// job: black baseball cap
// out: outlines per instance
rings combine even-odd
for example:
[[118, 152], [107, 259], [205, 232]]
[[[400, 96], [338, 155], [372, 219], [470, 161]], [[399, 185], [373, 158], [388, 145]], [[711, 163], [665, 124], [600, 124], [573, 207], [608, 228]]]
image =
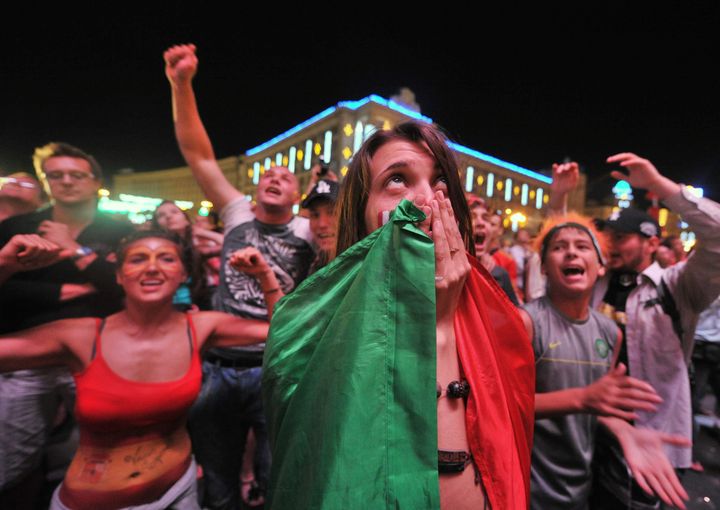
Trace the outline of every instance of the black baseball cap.
[[323, 179], [318, 181], [301, 205], [304, 208], [308, 208], [313, 203], [319, 200], [326, 200], [334, 203], [337, 201], [339, 190], [339, 186], [337, 182], [331, 180]]
[[609, 219], [604, 222], [604, 227], [609, 228], [617, 232], [636, 233], [648, 238], [655, 236], [660, 236], [660, 227], [656, 220], [646, 212], [635, 208], [624, 208], [614, 212]]

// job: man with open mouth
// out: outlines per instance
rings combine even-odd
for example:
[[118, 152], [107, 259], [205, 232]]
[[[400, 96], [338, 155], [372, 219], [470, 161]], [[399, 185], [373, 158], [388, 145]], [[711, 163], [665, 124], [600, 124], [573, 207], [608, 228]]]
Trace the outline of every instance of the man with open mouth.
[[[265, 169], [258, 182], [255, 205], [229, 182], [216, 161], [211, 142], [199, 116], [192, 83], [198, 64], [194, 45], [177, 45], [165, 51], [166, 74], [171, 86], [176, 136], [180, 150], [205, 195], [219, 212], [224, 225], [224, 241], [221, 256], [220, 279], [213, 308], [247, 318], [268, 320], [264, 291], [288, 293], [306, 277], [314, 256], [308, 219], [293, 215], [293, 208], [300, 198], [296, 176], [286, 167], [276, 166]], [[261, 366], [265, 343], [247, 348], [212, 349], [205, 358], [203, 365], [203, 388], [191, 416], [189, 425], [196, 457], [203, 467], [205, 491], [202, 505], [210, 509], [239, 507], [239, 478], [248, 429], [254, 430], [256, 441], [255, 471], [258, 493], [262, 492], [267, 482], [270, 461], [260, 391]], [[268, 263], [278, 284], [273, 288], [263, 288], [254, 276], [235, 269], [230, 262], [233, 252], [250, 246], [259, 251]]]
[[488, 210], [484, 200], [474, 195], [468, 194], [466, 196], [470, 208], [473, 225], [473, 238], [475, 246], [475, 254], [478, 259], [495, 280], [508, 297], [512, 303], [518, 307], [519, 303], [508, 272], [496, 262], [495, 258], [490, 253], [491, 231], [492, 227], [490, 220], [491, 213]]
[[[687, 187], [679, 184], [662, 175], [651, 162], [632, 153], [619, 153], [608, 158], [606, 162], [619, 165], [624, 171], [612, 171], [612, 178], [626, 180], [633, 188], [646, 190], [654, 194], [670, 209], [680, 215], [696, 235], [697, 242], [693, 255], [685, 261], [664, 269], [653, 259], [659, 243], [660, 229], [657, 221], [644, 211], [628, 208], [614, 213], [605, 223], [610, 239], [608, 274], [599, 280], [593, 292], [592, 306], [612, 318], [626, 336], [619, 353], [619, 361], [627, 365], [629, 374], [652, 385], [662, 399], [655, 412], [640, 410], [634, 420], [635, 425], [692, 440], [692, 417], [688, 368], [698, 316], [720, 293], [720, 205], [706, 198], [700, 198]], [[633, 479], [628, 480], [627, 469], [613, 438], [601, 437], [606, 446], [596, 450], [604, 456], [596, 456], [594, 509], [641, 508], [658, 508], [657, 498], [648, 498]], [[577, 184], [578, 168], [574, 162], [553, 166], [553, 183], [551, 193], [551, 210], [561, 210], [568, 194]], [[691, 449], [680, 445], [667, 445], [666, 450], [673, 467], [681, 471], [691, 466]]]
[[[632, 458], [641, 440], [654, 446], [643, 451], [654, 460], [649, 466], [631, 466], [635, 475], [652, 481], [643, 488], [651, 493], [667, 495], [666, 503], [677, 504], [687, 497], [662, 449], [663, 438], [658, 432], [636, 429], [623, 420], [636, 418], [635, 410], [654, 412], [661, 399], [649, 384], [626, 375], [626, 365], [616, 365], [617, 349], [622, 342], [622, 336], [615, 322], [589, 307], [594, 285], [605, 272], [603, 240], [588, 218], [574, 214], [548, 219], [538, 237], [538, 249], [541, 254], [542, 268], [547, 277], [547, 294], [525, 305], [522, 315], [532, 340], [536, 361], [535, 429], [531, 473], [531, 509], [584, 510], [589, 508], [592, 487], [591, 464], [595, 450], [595, 439], [598, 431], [605, 428], [622, 440], [624, 454]], [[672, 444], [683, 443], [685, 438], [675, 437]]]

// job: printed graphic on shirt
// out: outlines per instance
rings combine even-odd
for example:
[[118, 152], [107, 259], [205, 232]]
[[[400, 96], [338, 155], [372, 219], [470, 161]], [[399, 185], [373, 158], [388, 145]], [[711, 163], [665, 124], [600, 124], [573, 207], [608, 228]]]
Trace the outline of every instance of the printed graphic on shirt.
[[220, 282], [216, 303], [222, 311], [249, 318], [266, 319], [267, 313], [263, 292], [256, 278], [234, 269], [229, 265], [229, 258], [234, 251], [249, 246], [257, 248], [275, 273], [279, 286], [284, 293], [289, 293], [306, 277], [314, 255], [309, 241], [296, 235], [295, 228], [296, 218], [286, 225], [266, 225], [256, 220], [241, 224], [226, 235], [223, 249]]

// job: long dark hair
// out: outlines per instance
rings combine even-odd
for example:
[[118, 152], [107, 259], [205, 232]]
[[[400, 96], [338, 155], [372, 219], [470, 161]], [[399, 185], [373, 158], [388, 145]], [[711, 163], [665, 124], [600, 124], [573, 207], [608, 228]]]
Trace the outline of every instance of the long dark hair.
[[405, 141], [427, 148], [447, 182], [448, 196], [451, 202], [466, 249], [474, 254], [474, 246], [472, 242], [472, 226], [469, 210], [460, 179], [457, 162], [454, 153], [448, 146], [446, 137], [437, 127], [425, 123], [410, 121], [398, 125], [390, 130], [381, 130], [374, 133], [361, 147], [353, 157], [341, 188], [337, 209], [338, 213], [337, 254], [341, 253], [346, 249], [368, 235], [364, 218], [371, 182], [371, 160], [379, 148], [392, 141]]

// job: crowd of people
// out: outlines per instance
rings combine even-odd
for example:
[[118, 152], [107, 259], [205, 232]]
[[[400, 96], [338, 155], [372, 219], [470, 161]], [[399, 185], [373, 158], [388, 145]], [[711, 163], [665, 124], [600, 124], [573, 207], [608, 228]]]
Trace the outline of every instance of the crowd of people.
[[[342, 183], [334, 173], [316, 166], [299, 215], [292, 213], [301, 196], [297, 177], [285, 167], [268, 167], [260, 177], [253, 202], [225, 179], [200, 116], [192, 84], [199, 63], [193, 45], [178, 45], [164, 52], [177, 144], [202, 192], [218, 211], [217, 222], [192, 218], [171, 201], [161, 202], [149, 223], [138, 229], [96, 210], [103, 169], [91, 155], [66, 143], [51, 143], [34, 151], [35, 176], [19, 172], [2, 178], [0, 203], [0, 508], [97, 508], [180, 509], [295, 508], [598, 509], [684, 507], [683, 472], [697, 464], [692, 460], [693, 414], [701, 412], [707, 386], [720, 391], [720, 205], [664, 177], [650, 161], [628, 152], [608, 157], [614, 176], [650, 192], [683, 218], [698, 238], [689, 255], [676, 238], [664, 237], [656, 219], [640, 209], [626, 208], [595, 221], [567, 208], [567, 196], [579, 183], [577, 163], [554, 164], [549, 216], [538, 232], [518, 229], [508, 248], [501, 215], [481, 198], [463, 191], [454, 154], [438, 127], [411, 121], [372, 134], [355, 154]], [[50, 445], [65, 446], [51, 456]]]

